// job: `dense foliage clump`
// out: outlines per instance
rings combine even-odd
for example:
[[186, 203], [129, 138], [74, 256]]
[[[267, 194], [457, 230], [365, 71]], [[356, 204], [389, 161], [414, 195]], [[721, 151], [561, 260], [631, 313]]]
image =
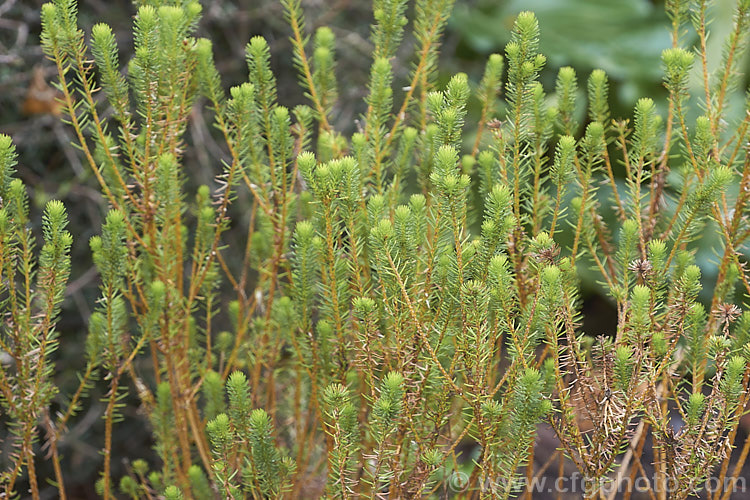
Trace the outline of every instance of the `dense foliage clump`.
[[[0, 138], [0, 268], [4, 328], [0, 337], [0, 403], [15, 453], [0, 459], [0, 484], [9, 497], [28, 481], [33, 498], [40, 498], [37, 462], [51, 460], [59, 496], [66, 497], [62, 439], [95, 383], [106, 387], [100, 492], [103, 497], [160, 498], [403, 498], [426, 497], [506, 498], [528, 491], [553, 463], [576, 467], [588, 499], [610, 497], [647, 474], [646, 443], [653, 452], [653, 474], [646, 483], [654, 497], [684, 498], [699, 492], [707, 478], [737, 479], [747, 452], [729, 468], [750, 381], [750, 284], [744, 251], [750, 232], [748, 220], [750, 105], [738, 123], [726, 121], [728, 98], [736, 93], [750, 25], [750, 1], [739, 0], [721, 65], [710, 75], [706, 51], [707, 1], [667, 1], [674, 45], [662, 54], [667, 103], [640, 98], [630, 120], [610, 117], [607, 74], [594, 70], [581, 90], [573, 68], [561, 68], [552, 95], [538, 81], [547, 59], [538, 52], [539, 26], [532, 12], [519, 14], [504, 54], [491, 54], [479, 83], [457, 73], [443, 87], [436, 84], [439, 42], [453, 5], [451, 0], [415, 0], [410, 24], [406, 0], [375, 0], [372, 31], [373, 61], [362, 114], [351, 136], [336, 130], [336, 39], [328, 27], [308, 34], [299, 0], [284, 0], [295, 62], [308, 103], [290, 109], [279, 103], [267, 40], [255, 36], [247, 45], [248, 81], [224, 92], [208, 39], [194, 38], [202, 7], [195, 1], [141, 2], [133, 23], [134, 55], [123, 68], [111, 28], [97, 23], [87, 35], [78, 25], [75, 1], [57, 0], [42, 7], [44, 53], [56, 65], [65, 116], [110, 208], [100, 234], [88, 242], [100, 277], [100, 298], [92, 308], [79, 389], [63, 398], [53, 377], [59, 310], [69, 273], [71, 240], [62, 203], [49, 202], [43, 219], [44, 246], [35, 253], [24, 186], [13, 178], [15, 154], [9, 137]], [[199, 102], [211, 108], [225, 148], [212, 186], [195, 186], [183, 165], [186, 126]], [[580, 277], [592, 275], [617, 309], [617, 332], [609, 338], [581, 332]], [[127, 475], [113, 476], [113, 430], [125, 418], [143, 419], [153, 435], [153, 453], [129, 458]], [[704, 278], [694, 256], [707, 243], [716, 254], [717, 278], [701, 299]], [[407, 82], [395, 81], [392, 63], [404, 39], [413, 40], [414, 58]], [[552, 429], [560, 446], [545, 463], [535, 459], [535, 437], [540, 424]], [[475, 138], [463, 135], [470, 105], [479, 108]], [[695, 69], [703, 78], [704, 95], [690, 96], [687, 81]], [[725, 480], [714, 498], [727, 498], [734, 486]], [[135, 396], [139, 412], [125, 412]]]

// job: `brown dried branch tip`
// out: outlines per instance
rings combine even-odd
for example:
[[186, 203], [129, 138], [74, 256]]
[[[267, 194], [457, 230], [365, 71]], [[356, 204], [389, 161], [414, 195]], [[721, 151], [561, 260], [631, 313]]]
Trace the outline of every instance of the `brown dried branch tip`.
[[742, 311], [737, 305], [733, 304], [723, 303], [725, 304], [719, 304], [713, 312], [714, 317], [719, 320], [720, 325], [727, 326], [736, 320], [740, 315]]
[[647, 282], [652, 274], [653, 268], [651, 262], [647, 259], [637, 259], [632, 261], [627, 269], [634, 273], [637, 279], [639, 284], [643, 284]]

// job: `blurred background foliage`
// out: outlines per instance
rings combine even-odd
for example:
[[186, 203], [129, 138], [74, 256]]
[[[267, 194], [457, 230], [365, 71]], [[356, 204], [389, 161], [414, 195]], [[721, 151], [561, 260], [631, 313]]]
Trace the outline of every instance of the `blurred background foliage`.
[[646, 0], [571, 0], [561, 1], [537, 0], [513, 0], [506, 2], [494, 2], [483, 0], [473, 5], [457, 5], [452, 25], [468, 48], [479, 54], [495, 51], [509, 41], [509, 28], [520, 10], [533, 10], [544, 28], [539, 50], [548, 57], [548, 69], [570, 66], [574, 67], [579, 75], [584, 75], [596, 68], [604, 69], [617, 86], [612, 95], [620, 110], [631, 107], [637, 98], [660, 90], [661, 69], [660, 56], [662, 50], [672, 44], [665, 26], [668, 21], [662, 7]]
[[[482, 58], [488, 54], [500, 50], [509, 40], [509, 29], [518, 13], [523, 10], [535, 11], [542, 30], [540, 49], [549, 59], [544, 78], [545, 88], [552, 89], [557, 71], [562, 66], [573, 66], [582, 82], [594, 68], [604, 69], [610, 78], [613, 116], [617, 118], [630, 116], [637, 98], [650, 95], [658, 104], [663, 105], [667, 94], [662, 85], [661, 51], [672, 45], [667, 27], [669, 20], [665, 14], [664, 1], [634, 0], [476, 0], [472, 2], [457, 2], [451, 24], [452, 31], [460, 38], [458, 56], [467, 59]], [[711, 6], [714, 21], [711, 25], [708, 49], [710, 70], [715, 69], [720, 62], [723, 42], [731, 30], [734, 0], [715, 0]], [[695, 71], [691, 91], [700, 92], [700, 74]], [[696, 39], [694, 32], [687, 31], [682, 40], [688, 44]], [[734, 106], [737, 116], [741, 116], [742, 105]], [[738, 94], [736, 103], [742, 103], [742, 96]]]
[[[504, 51], [513, 21], [520, 10], [535, 10], [542, 28], [541, 52], [548, 56], [548, 64], [541, 78], [546, 90], [551, 93], [559, 67], [574, 66], [582, 90], [592, 69], [602, 68], [610, 75], [612, 114], [615, 118], [631, 116], [635, 101], [646, 94], [664, 107], [667, 94], [661, 83], [660, 52], [671, 45], [663, 1], [625, 0], [458, 0], [444, 41], [440, 62], [441, 80], [446, 81], [456, 72], [465, 72], [474, 84], [480, 80], [488, 54]], [[19, 175], [30, 189], [36, 223], [40, 222], [41, 207], [51, 198], [61, 199], [68, 208], [74, 241], [72, 276], [61, 324], [60, 380], [76, 381], [73, 372], [81, 369], [83, 339], [97, 293], [97, 279], [87, 242], [100, 229], [105, 207], [91, 173], [81, 163], [77, 152], [71, 145], [72, 133], [57, 115], [54, 89], [49, 86], [55, 68], [45, 60], [38, 43], [41, 0], [0, 0], [0, 132], [12, 136], [20, 156]], [[204, 2], [204, 15], [198, 33], [213, 40], [217, 66], [227, 88], [246, 80], [245, 45], [253, 35], [264, 35], [271, 47], [273, 68], [278, 78], [280, 102], [290, 107], [304, 100], [292, 62], [289, 30], [278, 0], [214, 0]], [[368, 38], [372, 16], [369, 0], [302, 0], [310, 32], [321, 25], [329, 25], [336, 33], [340, 101], [334, 111], [333, 122], [338, 130], [350, 133], [357, 129], [359, 116], [363, 113], [372, 49]], [[71, 498], [94, 498], [93, 483], [100, 458], [97, 446], [101, 443], [103, 406], [95, 392], [88, 408], [71, 430], [66, 445], [68, 474], [77, 484]], [[188, 130], [185, 166], [194, 184], [211, 184], [225, 152], [211, 125], [211, 112], [195, 110]], [[98, 22], [110, 23], [118, 40], [121, 61], [128, 61], [132, 52], [131, 22], [136, 8], [130, 0], [79, 0], [80, 24], [89, 28]], [[584, 274], [582, 286], [590, 292], [584, 305], [584, 330], [595, 335], [611, 331], [616, 315], [606, 299], [591, 292], [597, 285]], [[151, 445], [138, 418], [126, 418], [117, 430], [129, 439], [116, 439], [115, 456], [143, 457]], [[711, 65], [719, 64], [723, 40], [731, 27], [733, 0], [715, 0], [709, 50]], [[409, 57], [398, 57], [394, 62], [394, 97], [398, 101], [409, 72]], [[707, 280], [711, 281], [712, 252], [698, 257]], [[473, 141], [475, 117], [466, 119], [466, 141]], [[233, 211], [246, 217], [248, 205], [239, 199]], [[743, 95], [737, 95], [731, 109], [741, 116]], [[408, 56], [410, 40], [406, 38], [402, 54]], [[700, 83], [697, 73], [692, 91], [698, 93]], [[7, 451], [0, 442], [0, 462]], [[135, 412], [138, 405], [129, 405], [125, 411]], [[688, 42], [694, 34], [685, 32]], [[579, 121], [584, 119], [581, 105]]]

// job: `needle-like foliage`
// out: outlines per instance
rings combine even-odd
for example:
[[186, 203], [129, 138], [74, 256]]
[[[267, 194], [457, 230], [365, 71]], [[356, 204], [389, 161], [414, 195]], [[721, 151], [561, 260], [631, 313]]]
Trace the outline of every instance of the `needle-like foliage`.
[[[65, 208], [50, 201], [41, 220], [42, 245], [37, 250], [25, 188], [14, 176], [15, 154], [10, 139], [0, 135], [0, 406], [13, 452], [0, 460], [0, 497], [19, 493], [19, 478], [41, 499], [37, 463], [50, 459], [59, 497], [67, 497], [60, 452], [65, 431], [102, 375], [105, 434], [97, 491], [104, 497], [155, 498], [504, 498], [537, 491], [538, 480], [571, 464], [578, 470], [586, 499], [613, 498], [643, 476], [652, 498], [687, 498], [712, 480], [714, 500], [729, 498], [750, 446], [738, 441], [740, 420], [750, 399], [750, 273], [746, 265], [750, 179], [750, 107], [737, 123], [728, 120], [727, 103], [739, 84], [750, 24], [750, 1], [739, 0], [718, 69], [711, 75], [705, 49], [710, 15], [707, 1], [667, 1], [673, 45], [662, 54], [667, 102], [639, 99], [630, 120], [610, 116], [608, 75], [597, 69], [586, 77], [565, 66], [548, 90], [539, 79], [547, 60], [537, 49], [544, 32], [531, 11], [518, 15], [503, 54], [491, 54], [479, 83], [460, 73], [437, 86], [438, 48], [453, 2], [447, 0], [373, 1], [372, 63], [357, 131], [350, 136], [337, 130], [337, 39], [328, 27], [307, 32], [303, 1], [281, 0], [290, 26], [291, 54], [308, 104], [289, 108], [279, 102], [269, 43], [255, 36], [245, 46], [249, 80], [224, 92], [208, 40], [194, 37], [202, 8], [196, 1], [144, 1], [133, 19], [133, 56], [124, 70], [111, 28], [97, 23], [88, 35], [79, 27], [75, 0], [56, 0], [42, 6], [42, 48], [55, 65], [66, 119], [110, 209], [90, 247], [100, 278], [100, 294], [91, 314], [79, 389], [63, 399], [53, 376], [58, 321], [70, 268]], [[184, 163], [186, 129], [199, 102], [209, 107], [226, 148], [211, 185], [194, 187]], [[116, 428], [123, 419], [137, 419], [150, 428], [155, 454], [132, 458], [125, 477], [114, 477]], [[581, 279], [594, 284], [616, 310], [616, 330], [609, 336], [582, 330]], [[538, 456], [536, 442], [540, 425], [557, 437], [553, 457]], [[392, 64], [409, 42], [415, 55], [405, 82]], [[693, 68], [701, 72], [701, 95], [690, 93]], [[714, 269], [695, 256], [707, 246], [714, 252]], [[688, 24], [695, 31], [696, 47], [683, 45]], [[732, 447], [745, 450], [730, 468]]]

